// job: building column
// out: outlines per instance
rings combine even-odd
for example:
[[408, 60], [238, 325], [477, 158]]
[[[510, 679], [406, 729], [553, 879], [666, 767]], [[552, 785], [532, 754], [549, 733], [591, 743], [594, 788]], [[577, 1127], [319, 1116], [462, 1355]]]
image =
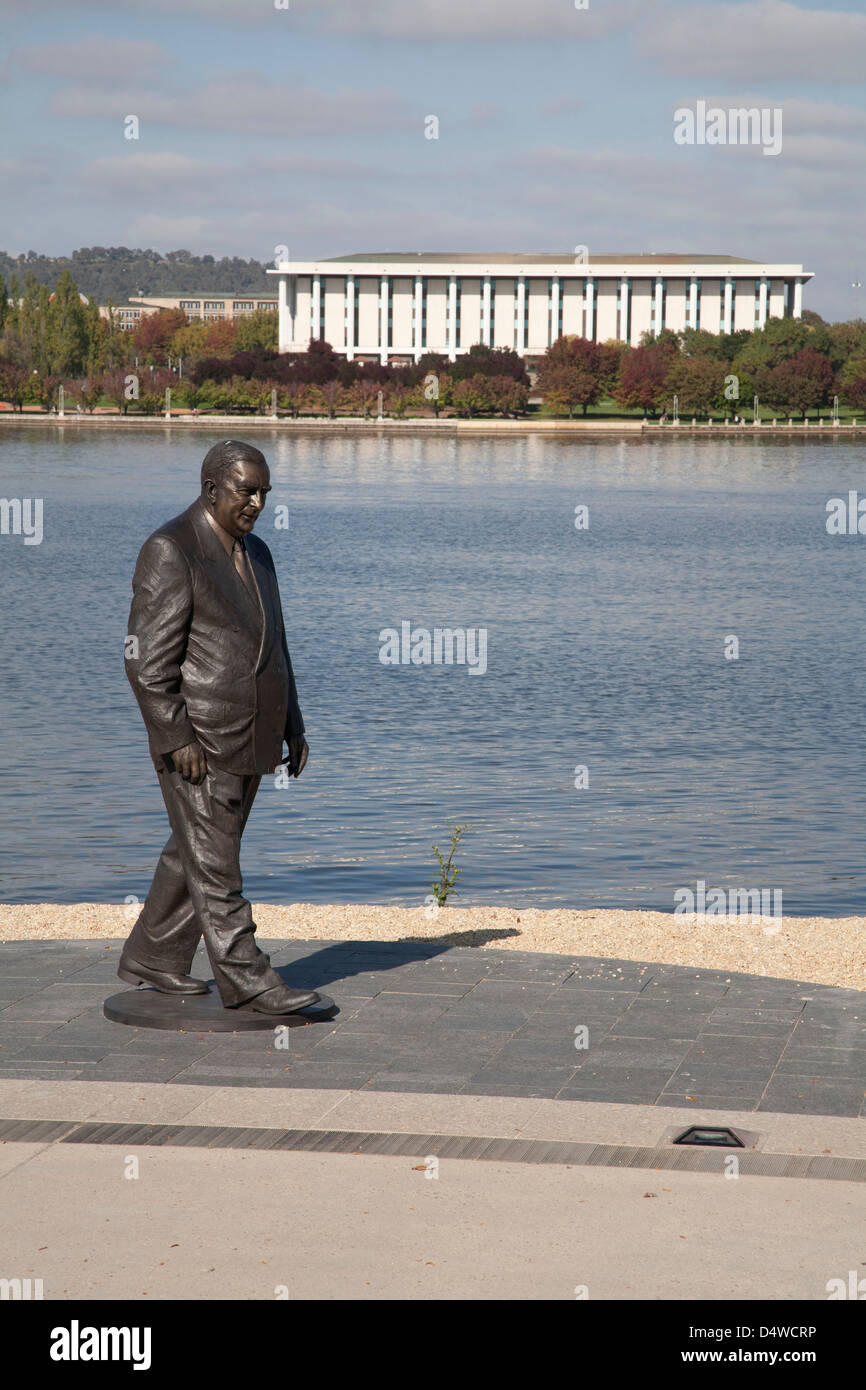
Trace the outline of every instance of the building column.
[[590, 278], [586, 279], [584, 292], [585, 314], [585, 337], [589, 340], [594, 340], [595, 334], [595, 288], [594, 281]]
[[389, 353], [389, 279], [387, 275], [382, 275], [380, 293], [380, 330], [379, 334], [380, 360], [381, 365], [387, 365]]
[[521, 357], [525, 350], [526, 299], [526, 277], [521, 275], [517, 280], [517, 313], [516, 336], [516, 351]]
[[758, 318], [758, 327], [763, 328], [767, 322], [768, 312], [768, 283], [766, 279], [762, 277], [759, 283]]
[[690, 283], [690, 327], [695, 331], [698, 326], [698, 284], [697, 277], [693, 276]]
[[346, 280], [345, 298], [346, 318], [346, 350], [347, 360], [353, 360], [355, 347], [354, 336], [355, 306], [355, 280], [353, 275], [347, 275]]
[[482, 343], [487, 346], [491, 345], [492, 337], [491, 333], [492, 317], [492, 287], [490, 275], [485, 275], [483, 281], [482, 310]]
[[414, 295], [415, 304], [413, 349], [416, 363], [420, 358], [423, 352], [423, 332], [423, 277], [418, 273], [415, 278]]
[[314, 274], [312, 282], [310, 338], [318, 339], [322, 338], [321, 319], [321, 274]]
[[801, 318], [802, 314], [802, 298], [803, 282], [798, 279], [794, 281], [794, 293], [793, 318]]
[[662, 277], [658, 276], [655, 282], [655, 290], [654, 313], [653, 331], [655, 336], [659, 335], [663, 326], [662, 322], [664, 303], [664, 282]]
[[733, 332], [733, 282], [730, 278], [726, 278], [724, 284], [723, 325], [722, 330], [725, 334], [729, 334]]
[[628, 325], [629, 321], [629, 301], [630, 283], [628, 279], [623, 277], [620, 282], [620, 299], [619, 312], [618, 335], [619, 340], [625, 342], [629, 341]]
[[284, 274], [280, 274], [278, 282], [278, 351], [283, 352], [288, 351], [293, 337], [288, 304], [288, 277]]
[[549, 345], [557, 340], [559, 329], [560, 281], [558, 277], [552, 277], [550, 293], [550, 316]]
[[457, 335], [457, 281], [456, 276], [452, 275], [449, 280], [448, 346], [448, 357], [451, 362], [456, 361]]

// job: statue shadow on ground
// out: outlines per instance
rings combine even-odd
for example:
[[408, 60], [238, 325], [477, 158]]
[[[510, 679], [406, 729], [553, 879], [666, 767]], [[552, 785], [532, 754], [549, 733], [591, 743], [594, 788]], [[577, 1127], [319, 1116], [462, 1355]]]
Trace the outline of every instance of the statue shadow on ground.
[[410, 936], [397, 941], [355, 940], [339, 941], [282, 964], [278, 958], [282, 950], [291, 949], [291, 941], [273, 948], [274, 968], [290, 988], [326, 987], [335, 981], [347, 981], [354, 975], [377, 974], [434, 958], [456, 947], [478, 948], [522, 934], [514, 928], [463, 930], [437, 936]]

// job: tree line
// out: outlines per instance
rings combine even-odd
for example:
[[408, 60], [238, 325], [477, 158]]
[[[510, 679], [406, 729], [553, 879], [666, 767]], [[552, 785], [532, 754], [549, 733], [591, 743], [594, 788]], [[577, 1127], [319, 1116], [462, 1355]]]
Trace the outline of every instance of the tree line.
[[32, 250], [15, 257], [0, 250], [0, 273], [8, 283], [13, 279], [23, 286], [28, 273], [53, 290], [64, 273], [71, 276], [84, 294], [101, 304], [124, 303], [133, 295], [165, 296], [186, 293], [198, 297], [211, 292], [221, 294], [228, 292], [255, 295], [274, 295], [273, 279], [267, 275], [265, 265], [257, 260], [232, 257], [197, 256], [184, 249], [163, 253], [148, 249], [120, 247], [84, 247], [65, 257], [49, 257]]
[[780, 414], [801, 414], [829, 406], [834, 396], [851, 409], [866, 411], [866, 324], [861, 320], [831, 324], [808, 312], [802, 319], [770, 319], [762, 329], [720, 335], [693, 329], [645, 336], [636, 348], [615, 340], [597, 343], [572, 334], [558, 339], [543, 355], [523, 360], [514, 350], [476, 345], [453, 361], [432, 352], [407, 365], [346, 360], [326, 342], [313, 340], [303, 353], [278, 353], [276, 313], [262, 310], [233, 319], [191, 320], [178, 308], [145, 315], [132, 333], [121, 329], [114, 313], [102, 319], [95, 302], [84, 297], [69, 272], [62, 272], [52, 290], [29, 271], [22, 287], [0, 281], [0, 399], [19, 411], [27, 404], [49, 410], [57, 405], [59, 388], [85, 412], [107, 404], [124, 412], [158, 413], [170, 386], [173, 406], [222, 413], [269, 413], [275, 391], [278, 411], [294, 416], [351, 414], [368, 417], [380, 408], [389, 416], [412, 412], [516, 416], [530, 409], [530, 395], [545, 414], [587, 414], [591, 408], [613, 408], [654, 417], [678, 404], [681, 414], [734, 417], [752, 407], [754, 398]]
[[540, 363], [537, 383], [548, 409], [587, 414], [587, 409], [606, 397], [622, 408], [654, 416], [673, 407], [675, 397], [680, 413], [734, 416], [752, 408], [754, 400], [782, 414], [805, 416], [809, 410], [830, 406], [834, 397], [853, 409], [866, 410], [866, 324], [861, 320], [826, 325], [817, 315], [807, 314], [800, 318], [770, 318], [763, 328], [723, 335], [691, 329], [644, 335], [638, 348], [614, 341], [598, 344], [577, 336], [563, 337], [553, 344]]

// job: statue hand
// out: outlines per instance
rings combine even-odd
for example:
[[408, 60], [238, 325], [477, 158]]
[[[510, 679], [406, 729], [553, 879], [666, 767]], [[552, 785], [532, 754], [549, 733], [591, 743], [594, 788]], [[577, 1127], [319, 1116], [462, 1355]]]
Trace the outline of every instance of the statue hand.
[[300, 776], [307, 762], [309, 754], [309, 749], [306, 739], [302, 734], [294, 738], [287, 740], [289, 751], [288, 766], [290, 774], [296, 778]]
[[193, 742], [171, 753], [171, 757], [176, 768], [184, 779], [190, 781], [194, 785], [200, 784], [206, 775], [207, 769], [205, 753], [197, 741]]

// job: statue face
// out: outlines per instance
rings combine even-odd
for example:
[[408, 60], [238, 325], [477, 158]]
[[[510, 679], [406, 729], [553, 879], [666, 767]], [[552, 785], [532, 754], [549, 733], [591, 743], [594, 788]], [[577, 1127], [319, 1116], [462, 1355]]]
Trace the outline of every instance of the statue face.
[[265, 505], [267, 493], [271, 490], [269, 470], [266, 465], [251, 461], [239, 461], [234, 464], [224, 480], [219, 484], [209, 481], [204, 485], [215, 519], [227, 532], [237, 538], [243, 537], [251, 532]]

